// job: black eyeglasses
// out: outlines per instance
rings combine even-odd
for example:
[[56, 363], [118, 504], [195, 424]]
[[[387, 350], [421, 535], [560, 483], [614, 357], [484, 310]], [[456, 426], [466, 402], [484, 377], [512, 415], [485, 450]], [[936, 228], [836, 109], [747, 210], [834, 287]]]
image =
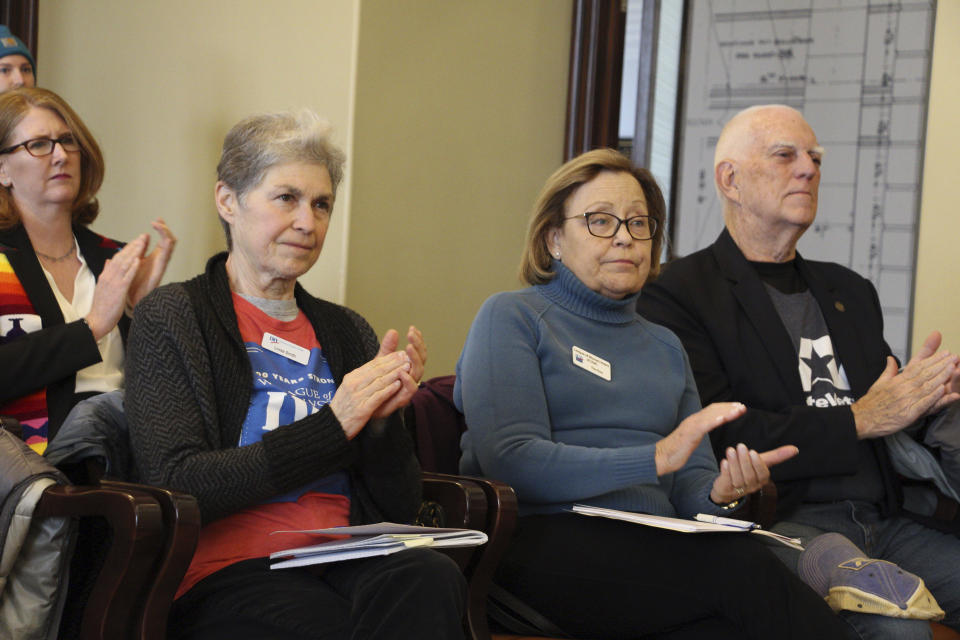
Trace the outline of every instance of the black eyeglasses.
[[626, 219], [622, 219], [610, 213], [602, 212], [587, 212], [580, 215], [567, 217], [567, 220], [581, 217], [585, 219], [588, 231], [593, 236], [603, 238], [614, 237], [618, 232], [621, 224], [625, 224], [629, 235], [636, 240], [646, 240], [654, 237], [657, 230], [657, 220], [647, 215], [634, 216]]
[[73, 134], [69, 133], [63, 135], [56, 139], [44, 138], [37, 138], [25, 141], [0, 150], [0, 155], [10, 153], [22, 146], [31, 155], [35, 157], [41, 157], [49, 155], [52, 153], [56, 144], [60, 144], [63, 150], [67, 152], [74, 152], [80, 150], [80, 146]]

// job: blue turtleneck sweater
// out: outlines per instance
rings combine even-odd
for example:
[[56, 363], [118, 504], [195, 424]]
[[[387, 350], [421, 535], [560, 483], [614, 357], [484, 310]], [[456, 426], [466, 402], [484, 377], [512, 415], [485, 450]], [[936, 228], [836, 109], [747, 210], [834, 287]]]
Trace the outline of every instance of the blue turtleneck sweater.
[[654, 461], [655, 443], [673, 430], [681, 420], [701, 407], [686, 354], [675, 334], [640, 317], [635, 311], [637, 295], [615, 301], [589, 289], [561, 263], [554, 262], [555, 277], [547, 284], [495, 295], [483, 304], [472, 326], [458, 364], [454, 400], [469, 426], [462, 439], [461, 472], [505, 481], [516, 489], [522, 514], [560, 512], [577, 503], [687, 518], [698, 512], [715, 513], [720, 509], [707, 498], [718, 469], [706, 437], [680, 471], [658, 478]]

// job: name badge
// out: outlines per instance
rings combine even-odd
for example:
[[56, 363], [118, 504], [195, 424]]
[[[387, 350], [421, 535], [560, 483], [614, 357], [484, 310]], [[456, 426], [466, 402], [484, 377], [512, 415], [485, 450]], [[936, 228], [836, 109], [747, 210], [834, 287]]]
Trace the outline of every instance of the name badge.
[[264, 332], [261, 346], [271, 352], [278, 354], [303, 365], [308, 365], [310, 354], [309, 350], [294, 343], [272, 334], [268, 332]]
[[572, 358], [573, 364], [590, 372], [598, 376], [607, 381], [611, 381], [611, 366], [609, 362], [590, 353], [576, 346], [572, 346]]

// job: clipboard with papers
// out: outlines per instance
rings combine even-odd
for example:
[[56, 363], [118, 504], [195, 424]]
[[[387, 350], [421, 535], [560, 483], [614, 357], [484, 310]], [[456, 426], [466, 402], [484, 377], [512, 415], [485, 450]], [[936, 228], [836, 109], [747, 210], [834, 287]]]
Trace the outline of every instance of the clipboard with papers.
[[577, 504], [572, 507], [572, 511], [583, 515], [608, 518], [685, 533], [753, 533], [765, 536], [789, 547], [803, 551], [800, 539], [788, 537], [765, 530], [758, 524], [753, 522], [698, 513], [693, 520], [668, 517]]
[[452, 547], [477, 546], [487, 543], [487, 534], [477, 530], [449, 528], [433, 528], [382, 522], [377, 524], [298, 531], [278, 531], [273, 533], [295, 533], [322, 536], [340, 535], [349, 537], [316, 544], [278, 551], [270, 554], [271, 569], [278, 569], [341, 561], [390, 554], [412, 548], [426, 546], [437, 548]]

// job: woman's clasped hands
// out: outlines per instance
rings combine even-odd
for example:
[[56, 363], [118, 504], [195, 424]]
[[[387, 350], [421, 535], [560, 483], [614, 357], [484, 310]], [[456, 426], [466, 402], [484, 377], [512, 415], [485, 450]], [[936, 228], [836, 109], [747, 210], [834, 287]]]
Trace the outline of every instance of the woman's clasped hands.
[[427, 356], [427, 349], [421, 333], [416, 327], [411, 326], [406, 334], [407, 344], [404, 350], [398, 352], [399, 336], [398, 331], [391, 329], [384, 335], [377, 357], [346, 375], [330, 403], [330, 408], [339, 421], [348, 439], [354, 438], [372, 418], [383, 418], [408, 404], [416, 391], [423, 371]]
[[150, 224], [159, 233], [160, 238], [153, 251], [147, 254], [150, 242], [149, 234], [141, 234], [128, 243], [111, 258], [106, 261], [95, 288], [91, 309], [85, 319], [95, 339], [99, 340], [116, 326], [125, 309], [132, 308], [146, 295], [158, 285], [168, 264], [176, 242], [176, 238], [162, 219], [157, 219]]
[[[742, 443], [735, 447], [728, 447], [720, 464], [720, 472], [711, 488], [710, 499], [717, 504], [730, 503], [758, 490], [768, 482], [770, 477], [769, 467], [794, 457], [800, 451], [794, 445], [786, 445], [761, 453], [749, 449]], [[684, 465], [705, 436], [712, 430], [743, 415], [747, 409], [742, 403], [714, 403], [684, 419], [674, 431], [657, 443], [655, 457], [658, 476], [674, 472]]]

